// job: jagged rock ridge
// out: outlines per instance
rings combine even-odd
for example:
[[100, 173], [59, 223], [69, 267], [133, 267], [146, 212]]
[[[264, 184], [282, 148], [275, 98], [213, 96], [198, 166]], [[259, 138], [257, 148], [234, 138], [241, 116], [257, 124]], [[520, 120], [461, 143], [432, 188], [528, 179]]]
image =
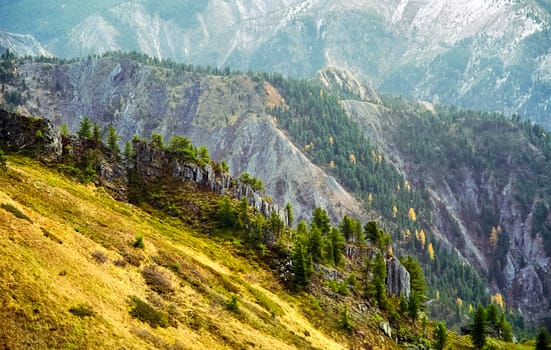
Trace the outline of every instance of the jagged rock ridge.
[[248, 172], [266, 183], [266, 193], [271, 196], [280, 208], [292, 202], [297, 219], [309, 218], [315, 206], [325, 208], [335, 221], [345, 215], [361, 218], [363, 209], [356, 199], [344, 190], [337, 181], [311, 162], [288, 138], [277, 126], [276, 120], [265, 112], [266, 106], [283, 101], [274, 88], [269, 85], [245, 76], [217, 76], [179, 71], [141, 64], [126, 57], [98, 59], [91, 58], [80, 62], [53, 66], [28, 60], [18, 67], [18, 79], [11, 84], [17, 86], [25, 85], [34, 98], [25, 100], [25, 108], [32, 113], [52, 119], [57, 126], [65, 122], [71, 131], [76, 131], [84, 115], [90, 117], [93, 122], [98, 122], [104, 131], [110, 123], [115, 127], [123, 140], [130, 140], [135, 135], [148, 137], [153, 133], [160, 133], [167, 140], [176, 135], [186, 135], [197, 145], [203, 144], [209, 149], [211, 157], [217, 161], [226, 160], [234, 176]]

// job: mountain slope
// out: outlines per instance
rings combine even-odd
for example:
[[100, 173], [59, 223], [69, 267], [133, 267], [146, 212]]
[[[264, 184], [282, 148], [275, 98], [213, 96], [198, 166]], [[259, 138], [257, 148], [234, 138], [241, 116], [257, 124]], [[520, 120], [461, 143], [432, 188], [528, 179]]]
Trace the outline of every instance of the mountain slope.
[[29, 35], [24, 35], [0, 31], [0, 54], [2, 54], [8, 49], [13, 54], [19, 56], [40, 56], [51, 57], [52, 55], [44, 49], [36, 39]]
[[491, 293], [501, 292], [507, 302], [521, 308], [528, 319], [538, 319], [543, 311], [548, 309], [549, 287], [550, 242], [548, 209], [550, 140], [541, 127], [496, 115], [450, 109], [429, 105], [387, 101], [386, 106], [346, 100], [347, 110], [399, 168], [414, 187], [423, 191], [432, 208], [432, 218], [426, 222], [435, 234], [439, 235], [460, 251], [491, 283]]
[[185, 135], [191, 138], [194, 144], [207, 146], [213, 159], [219, 161], [226, 160], [233, 175], [248, 172], [264, 181], [267, 193], [273, 196], [276, 203], [282, 208], [289, 202], [293, 203], [297, 219], [309, 218], [315, 207], [325, 207], [333, 219], [338, 219], [345, 215], [360, 216], [362, 212], [361, 205], [332, 178], [312, 163], [278, 128], [273, 118], [265, 112], [267, 106], [281, 103], [282, 99], [274, 88], [258, 79], [242, 75], [224, 76], [190, 72], [179, 66], [166, 67], [144, 64], [127, 56], [115, 56], [56, 65], [26, 60], [17, 65], [18, 75], [8, 84], [22, 91], [26, 89], [32, 98], [25, 98], [23, 103], [30, 112], [52, 119], [58, 126], [65, 122], [71, 131], [76, 131], [84, 115], [90, 117], [93, 122], [98, 122], [105, 133], [109, 124], [113, 125], [124, 140], [129, 140], [135, 135], [148, 137], [153, 133], [159, 133], [167, 140], [176, 135]]
[[[130, 205], [113, 201], [102, 189], [74, 183], [33, 161], [18, 157], [9, 157], [9, 171], [0, 173], [0, 216], [2, 241], [0, 269], [4, 283], [0, 289], [2, 328], [0, 343], [9, 348], [35, 348], [116, 347], [181, 349], [278, 348], [298, 348], [341, 349], [341, 340], [333, 339], [314, 328], [294, 303], [300, 300], [285, 294], [270, 272], [233, 253], [224, 243], [206, 239], [173, 219], [156, 217]], [[129, 316], [132, 295], [137, 297], [169, 315], [170, 326], [166, 328], [153, 328]], [[167, 293], [159, 292], [144, 282], [143, 272], [148, 266], [169, 281], [172, 290]], [[224, 308], [225, 301], [232, 293], [238, 294], [241, 316], [235, 316]], [[93, 316], [79, 317], [68, 310], [83, 305], [94, 312]], [[131, 247], [136, 235], [143, 235], [145, 242], [144, 250]], [[277, 317], [272, 318], [266, 304], [274, 309]]]
[[[140, 51], [154, 57], [215, 66], [272, 71], [302, 76], [312, 76], [324, 66], [331, 65], [347, 68], [372, 83], [379, 91], [471, 108], [520, 114], [549, 127], [547, 119], [549, 83], [549, 42], [550, 17], [548, 1], [531, 1], [527, 2], [486, 0], [455, 1], [437, 0], [350, 1], [339, 5], [327, 0], [287, 0], [271, 1], [255, 0], [166, 2], [161, 6], [151, 1], [100, 1], [83, 7], [57, 0], [51, 6], [32, 0], [2, 4], [0, 20], [5, 30], [33, 34], [49, 50], [58, 56], [73, 57], [113, 50]], [[30, 7], [47, 16], [45, 22], [28, 15]]]

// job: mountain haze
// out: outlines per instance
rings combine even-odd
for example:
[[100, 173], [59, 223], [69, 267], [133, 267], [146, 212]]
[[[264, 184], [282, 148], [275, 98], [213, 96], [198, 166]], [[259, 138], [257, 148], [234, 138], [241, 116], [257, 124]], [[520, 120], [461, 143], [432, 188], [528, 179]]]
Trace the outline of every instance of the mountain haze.
[[[525, 2], [498, 0], [351, 1], [336, 3], [327, 0], [233, 1], [213, 0], [157, 3], [150, 1], [100, 1], [82, 6], [72, 2], [56, 1], [45, 3], [31, 0], [2, 4], [1, 29], [34, 35], [51, 53], [63, 57], [75, 57], [115, 50], [136, 50], [158, 58], [220, 67], [227, 66], [235, 69], [273, 71], [306, 77], [329, 65], [346, 68], [371, 84], [380, 92], [399, 94], [412, 98], [457, 105], [468, 108], [519, 114], [549, 127], [547, 118], [550, 77], [550, 5], [546, 0]], [[45, 15], [44, 20], [28, 15], [30, 7]]]

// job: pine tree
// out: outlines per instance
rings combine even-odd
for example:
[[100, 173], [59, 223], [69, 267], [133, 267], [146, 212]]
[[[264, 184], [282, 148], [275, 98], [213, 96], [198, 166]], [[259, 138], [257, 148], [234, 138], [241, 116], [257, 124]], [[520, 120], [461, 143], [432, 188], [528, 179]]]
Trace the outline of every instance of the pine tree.
[[66, 137], [69, 136], [69, 132], [68, 127], [66, 123], [64, 123], [60, 125], [60, 133], [61, 135]]
[[339, 266], [343, 261], [345, 241], [344, 238], [338, 229], [332, 228], [328, 236], [328, 239], [331, 243], [333, 262], [335, 266]]
[[322, 235], [326, 236], [329, 232], [331, 227], [330, 222], [330, 220], [326, 211], [318, 207], [316, 208], [315, 208], [313, 213], [312, 224], [318, 227], [321, 231]]
[[124, 151], [124, 155], [125, 159], [129, 162], [133, 160], [135, 156], [135, 152], [132, 143], [128, 141], [126, 141]]
[[294, 282], [295, 286], [299, 289], [305, 289], [309, 285], [310, 277], [313, 272], [313, 265], [311, 256], [307, 252], [303, 244], [300, 240], [297, 240], [294, 245], [292, 255], [292, 259], [294, 278]]
[[223, 228], [229, 228], [227, 229], [235, 228], [236, 224], [236, 215], [230, 200], [229, 196], [223, 196], [218, 202], [217, 217], [219, 224]]
[[347, 332], [351, 332], [353, 329], [352, 322], [348, 311], [348, 307], [346, 304], [341, 314], [340, 323], [341, 328]]
[[309, 255], [311, 256], [314, 263], [318, 263], [322, 262], [323, 258], [323, 240], [322, 236], [321, 231], [316, 225], [312, 225], [312, 228], [308, 236], [308, 245], [307, 250]]
[[164, 143], [163, 138], [161, 134], [153, 133], [151, 136], [151, 145], [159, 148], [164, 149]]
[[77, 135], [81, 138], [87, 139], [91, 139], [92, 137], [92, 125], [90, 120], [88, 117], [84, 117], [83, 121], [79, 124], [79, 129], [77, 133]]
[[470, 336], [473, 343], [477, 349], [481, 350], [484, 346], [486, 342], [486, 314], [485, 310], [483, 306], [479, 304], [476, 309], [474, 313], [473, 318], [472, 330]]
[[367, 261], [366, 270], [367, 276], [366, 276], [369, 281], [367, 285], [366, 294], [367, 298], [375, 298], [376, 301], [380, 309], [386, 309], [387, 305], [386, 290], [386, 285], [385, 283], [387, 274], [386, 271], [386, 264], [383, 256], [381, 252], [378, 252], [373, 261]]
[[93, 127], [92, 138], [96, 143], [100, 143], [101, 141], [101, 132], [97, 123], [93, 123]]
[[107, 144], [109, 149], [112, 153], [112, 155], [114, 159], [118, 159], [118, 158], [120, 154], [120, 150], [118, 144], [119, 139], [120, 141], [120, 136], [118, 135], [114, 126], [110, 125], [108, 129]]
[[339, 228], [341, 232], [344, 236], [347, 242], [350, 242], [354, 240], [354, 220], [348, 216], [345, 215], [342, 220]]
[[435, 346], [436, 350], [443, 350], [445, 347], [447, 339], [446, 326], [444, 322], [439, 322], [434, 330], [434, 337], [436, 341]]
[[198, 151], [198, 161], [199, 161], [201, 165], [206, 165], [210, 163], [210, 157], [208, 149], [203, 145], [202, 144]]
[[545, 327], [541, 327], [538, 331], [536, 338], [536, 342], [535, 347], [536, 350], [549, 350], [551, 347], [549, 346], [550, 342], [550, 337], [548, 332], [546, 328]]
[[292, 224], [294, 220], [294, 217], [292, 207], [290, 203], [287, 203], [285, 207], [285, 209], [287, 216], [287, 227], [292, 227]]
[[410, 280], [411, 290], [410, 297], [408, 302], [409, 312], [410, 317], [414, 320], [417, 319], [418, 312], [424, 309], [424, 305], [426, 288], [426, 283], [424, 277], [423, 272], [418, 262], [414, 257], [408, 256], [400, 259], [401, 262], [410, 274]]

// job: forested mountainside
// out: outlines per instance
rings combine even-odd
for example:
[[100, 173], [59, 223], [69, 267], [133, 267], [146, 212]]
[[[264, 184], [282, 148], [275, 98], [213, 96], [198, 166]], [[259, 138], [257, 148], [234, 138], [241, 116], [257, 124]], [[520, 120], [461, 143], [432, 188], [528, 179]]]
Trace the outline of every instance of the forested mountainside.
[[547, 312], [549, 298], [549, 257], [551, 253], [551, 237], [549, 230], [549, 180], [551, 140], [542, 127], [501, 115], [459, 110], [452, 108], [405, 103], [399, 100], [388, 100], [385, 108], [374, 109], [371, 104], [346, 101], [347, 108], [363, 126], [365, 132], [379, 141], [378, 145], [391, 155], [392, 161], [400, 167], [414, 187], [423, 192], [424, 198], [431, 208], [429, 223], [444, 237], [487, 276], [493, 291], [502, 291], [508, 300], [514, 300], [536, 317], [540, 313]]
[[[533, 175], [543, 184], [548, 173], [537, 170], [544, 166], [548, 138], [542, 129], [507, 118], [417, 104], [369, 95], [372, 102], [352, 99], [357, 93], [348, 87], [326, 87], [314, 82], [285, 79], [278, 75], [253, 73], [246, 75], [156, 61], [145, 56], [112, 54], [102, 58], [96, 57], [65, 63], [54, 60], [3, 60], [4, 105], [54, 119], [57, 124], [67, 123], [69, 132], [75, 132], [86, 115], [105, 133], [112, 125], [126, 142], [135, 134], [147, 137], [156, 132], [167, 140], [178, 133], [188, 135], [194, 143], [211, 147], [210, 157], [220, 162], [225, 158], [235, 175], [246, 172], [263, 180], [267, 192], [281, 208], [291, 202], [298, 218], [310, 218], [315, 207], [325, 207], [334, 222], [339, 222], [346, 213], [364, 222], [375, 218], [393, 237], [396, 252], [415, 254], [420, 259], [429, 283], [430, 312], [458, 326], [469, 318], [470, 305], [488, 301], [491, 295], [503, 298], [509, 310], [521, 310], [530, 321], [548, 307], [546, 263], [550, 259], [544, 247], [548, 234], [545, 228], [548, 204], [541, 197], [545, 188], [534, 188], [530, 181]], [[462, 145], [470, 145], [470, 153], [458, 153], [458, 163], [444, 161], [435, 169], [432, 149], [455, 154], [454, 137], [433, 136], [427, 121], [456, 134]], [[506, 148], [495, 137], [510, 133], [511, 147], [527, 152], [513, 152], [507, 159], [511, 168], [505, 168], [491, 154], [502, 154]], [[484, 197], [471, 198], [479, 181], [487, 181], [502, 192]], [[470, 125], [455, 122], [472, 119], [481, 123], [492, 138], [479, 138]], [[500, 253], [500, 262], [489, 262], [480, 256], [487, 245]], [[485, 156], [472, 169], [469, 157], [477, 152]], [[420, 139], [427, 140], [416, 149], [401, 141], [418, 143]], [[540, 222], [536, 226], [531, 222], [537, 207]], [[495, 221], [488, 222], [487, 211]], [[356, 196], [365, 205], [362, 210]], [[427, 156], [421, 163], [416, 157]], [[415, 123], [415, 128], [405, 122]]]
[[346, 68], [373, 85], [378, 91], [402, 95], [411, 98], [456, 105], [466, 108], [515, 113], [538, 122], [549, 129], [551, 123], [548, 119], [550, 82], [550, 6], [548, 0], [528, 1], [488, 0], [449, 1], [439, 0], [360, 0], [338, 3], [328, 0], [236, 0], [166, 1], [162, 3], [148, 0], [101, 0], [88, 4], [72, 1], [50, 1], [25, 0], [3, 2], [0, 6], [0, 30], [33, 35], [49, 51], [59, 57], [78, 57], [116, 50], [141, 52], [160, 59], [245, 70], [261, 70], [311, 78], [318, 70], [328, 65]]
[[32, 113], [50, 118], [58, 125], [66, 123], [70, 131], [75, 131], [84, 116], [99, 124], [104, 132], [110, 124], [117, 129], [124, 143], [135, 135], [147, 137], [156, 132], [168, 140], [175, 135], [187, 135], [196, 144], [205, 145], [214, 159], [227, 162], [233, 175], [249, 173], [265, 182], [267, 191], [282, 208], [288, 202], [293, 203], [298, 219], [309, 218], [313, 209], [318, 206], [326, 208], [334, 220], [348, 214], [358, 218], [362, 211], [361, 205], [337, 182], [312, 163], [278, 128], [273, 118], [265, 112], [267, 107], [281, 103], [281, 97], [275, 89], [256, 78], [243, 75], [227, 76], [193, 72], [192, 67], [182, 65], [167, 67], [144, 64], [153, 61], [142, 55], [143, 63], [125, 55], [99, 59], [93, 58], [65, 64], [56, 64], [26, 60], [14, 64], [18, 72], [16, 77], [7, 77], [16, 89], [6, 88], [4, 96], [7, 103], [22, 104]]
[[[80, 123], [77, 135], [56, 131], [48, 119], [23, 116], [0, 110], [0, 219], [3, 225], [0, 234], [6, 244], [1, 246], [0, 272], [7, 283], [0, 288], [0, 344], [6, 348], [99, 348], [124, 346], [139, 349], [263, 349], [426, 348], [430, 346], [472, 349], [470, 338], [446, 332], [446, 325], [428, 320], [423, 312], [426, 288], [422, 272], [415, 258], [393, 255], [391, 238], [372, 221], [362, 227], [360, 223], [347, 217], [337, 226], [332, 226], [325, 210], [316, 207], [310, 226], [302, 220], [294, 230], [285, 223], [292, 221], [292, 207], [280, 211], [257, 193], [261, 186], [249, 177], [230, 178], [225, 165], [211, 161], [205, 148], [193, 145], [185, 136], [174, 136], [166, 146], [156, 137], [149, 142], [136, 137], [121, 153], [116, 142], [118, 135], [112, 127], [104, 144], [97, 129], [87, 118]], [[506, 310], [497, 302], [487, 306], [489, 345], [526, 350], [511, 343], [513, 333], [505, 317]]]

